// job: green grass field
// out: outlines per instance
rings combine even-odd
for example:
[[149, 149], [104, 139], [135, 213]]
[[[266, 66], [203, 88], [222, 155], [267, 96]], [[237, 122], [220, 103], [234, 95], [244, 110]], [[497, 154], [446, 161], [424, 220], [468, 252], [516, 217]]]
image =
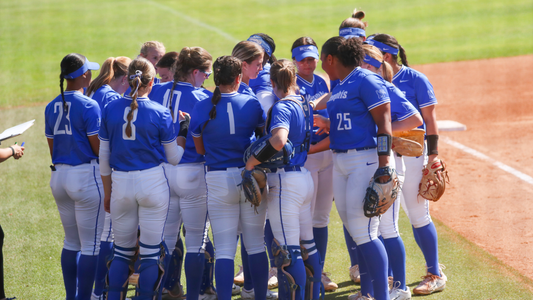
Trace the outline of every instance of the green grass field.
[[[4, 142], [2, 148], [13, 142], [26, 142], [25, 156], [19, 161], [10, 160], [0, 164], [0, 223], [5, 231], [4, 254], [7, 295], [23, 299], [62, 299], [64, 295], [60, 265], [63, 232], [56, 206], [48, 185], [50, 158], [44, 135], [44, 104], [59, 94], [59, 64], [63, 56], [71, 52], [81, 53], [100, 64], [109, 56], [137, 56], [141, 42], [157, 39], [165, 44], [168, 51], [179, 50], [185, 46], [202, 46], [215, 57], [230, 53], [236, 42], [245, 39], [252, 33], [266, 32], [277, 41], [276, 57], [290, 57], [290, 46], [296, 38], [306, 35], [313, 37], [320, 47], [329, 37], [337, 35], [340, 22], [350, 15], [355, 6], [367, 13], [368, 33], [383, 32], [393, 34], [407, 51], [410, 64], [416, 64], [533, 54], [533, 2], [529, 0], [499, 1], [495, 0], [389, 1], [379, 0], [350, 3], [346, 1], [290, 1], [272, 0], [268, 2], [252, 1], [108, 1], [23, 0], [0, 3], [0, 130], [36, 118], [36, 124], [21, 137]], [[447, 265], [448, 288], [443, 292], [423, 299], [533, 299], [533, 283], [437, 221], [441, 262]], [[326, 294], [326, 298], [345, 297], [359, 287], [350, 283], [348, 275], [349, 259], [346, 252], [340, 219], [334, 208], [331, 215], [330, 238], [326, 268], [341, 288], [335, 292]], [[400, 221], [407, 252], [407, 281], [409, 286], [415, 287], [424, 273], [424, 260], [412, 236], [409, 224], [404, 216]]]

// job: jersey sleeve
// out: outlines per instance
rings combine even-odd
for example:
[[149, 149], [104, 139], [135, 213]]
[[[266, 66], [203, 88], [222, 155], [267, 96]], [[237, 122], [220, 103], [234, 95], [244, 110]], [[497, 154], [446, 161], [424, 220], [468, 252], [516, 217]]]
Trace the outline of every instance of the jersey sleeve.
[[84, 112], [84, 120], [86, 128], [87, 136], [98, 135], [101, 123], [101, 112], [99, 104], [95, 100], [90, 100], [86, 106]]
[[202, 102], [200, 102], [195, 105], [191, 114], [191, 122], [189, 127], [189, 131], [190, 131], [192, 136], [195, 137], [200, 137], [202, 132], [203, 126], [208, 119], [208, 113], [207, 116], [203, 108]]
[[262, 106], [260, 102], [259, 104], [259, 101], [255, 102], [258, 104], [257, 107], [258, 123], [257, 127], [260, 127], [265, 126], [266, 120], [266, 115], [265, 111]]
[[171, 143], [175, 141], [177, 137], [177, 135], [174, 128], [172, 117], [169, 111], [169, 110], [166, 109], [161, 112], [160, 130], [159, 131], [161, 144], [167, 144]]
[[418, 113], [415, 107], [407, 100], [403, 94], [399, 89], [392, 85], [388, 85], [389, 91], [389, 95], [391, 99], [391, 122], [398, 121], [402, 121]]
[[271, 119], [269, 132], [277, 128], [284, 128], [290, 131], [290, 127], [291, 111], [289, 105], [285, 101], [281, 101], [274, 104], [271, 112], [272, 116]]
[[362, 80], [359, 93], [362, 100], [367, 107], [369, 111], [377, 107], [390, 102], [389, 94], [387, 88], [383, 79], [377, 75], [372, 74], [372, 75], [367, 76]]
[[437, 100], [432, 85], [429, 81], [425, 75], [421, 74], [415, 79], [415, 86], [414, 86], [417, 99], [420, 108], [422, 108], [437, 104]]
[[50, 119], [51, 118], [54, 116], [53, 112], [54, 102], [50, 102], [52, 103], [48, 104], [45, 110], [45, 136], [48, 138], [53, 139], [54, 136], [53, 131], [52, 123]]

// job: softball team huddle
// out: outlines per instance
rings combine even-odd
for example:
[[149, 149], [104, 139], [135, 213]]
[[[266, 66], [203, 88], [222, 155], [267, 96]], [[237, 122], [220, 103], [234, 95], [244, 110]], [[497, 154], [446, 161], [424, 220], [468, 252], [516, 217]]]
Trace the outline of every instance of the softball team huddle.
[[[235, 46], [231, 54], [214, 59], [204, 48], [187, 46], [179, 52], [166, 52], [159, 42], [145, 42], [138, 57], [132, 60], [126, 57], [109, 58], [103, 63], [99, 76], [92, 81], [91, 71], [100, 67], [80, 54], [68, 54], [61, 62], [60, 84], [61, 94], [46, 106], [46, 134], [52, 159], [50, 186], [58, 207], [65, 234], [61, 262], [67, 299], [125, 299], [131, 274], [138, 273], [135, 299], [171, 299], [185, 297], [180, 281], [182, 263], [186, 274], [186, 299], [229, 299], [240, 292], [243, 299], [320, 299], [321, 289], [332, 290], [338, 288], [323, 271], [327, 248], [329, 216], [334, 198], [343, 225], [351, 262], [350, 278], [361, 285], [361, 291], [348, 299], [411, 299], [405, 276], [406, 253], [398, 228], [400, 203], [408, 215], [416, 241], [425, 256], [427, 272], [413, 294], [428, 294], [444, 290], [447, 279], [439, 263], [437, 234], [429, 213], [428, 201], [417, 194], [423, 166], [437, 158], [438, 132], [435, 109], [437, 102], [432, 86], [424, 75], [409, 67], [405, 50], [392, 35], [378, 33], [367, 37], [363, 11], [356, 11], [339, 27], [339, 35], [326, 41], [320, 50], [311, 37], [299, 37], [292, 45], [292, 60], [276, 60], [274, 39], [265, 34], [255, 34]], [[395, 169], [402, 185], [400, 197], [383, 216], [368, 218], [363, 214], [363, 201], [368, 184], [377, 169], [388, 166]], [[427, 143], [422, 157], [402, 157], [391, 150], [392, 133], [417, 128], [425, 128]], [[267, 183], [260, 206], [253, 207], [247, 202], [241, 187], [242, 174], [257, 167], [267, 171]], [[241, 241], [242, 279], [234, 278], [234, 259], [239, 237]], [[213, 92], [203, 89], [203, 83], [212, 73], [216, 87]], [[314, 74], [319, 59], [331, 83]], [[212, 228], [214, 250], [207, 233]], [[185, 237], [185, 250], [180, 236], [182, 226]], [[243, 157], [252, 144], [251, 156]], [[268, 289], [278, 286], [277, 295]], [[283, 161], [272, 164], [273, 157]], [[242, 291], [233, 281], [243, 284]]]

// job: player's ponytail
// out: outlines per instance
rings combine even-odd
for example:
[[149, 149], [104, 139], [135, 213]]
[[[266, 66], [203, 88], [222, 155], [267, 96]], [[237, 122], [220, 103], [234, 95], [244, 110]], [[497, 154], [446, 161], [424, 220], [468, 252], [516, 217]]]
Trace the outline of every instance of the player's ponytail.
[[68, 110], [68, 106], [65, 100], [64, 93], [64, 78], [63, 74], [60, 74], [60, 87], [64, 111], [67, 112]]
[[130, 63], [128, 70], [128, 80], [131, 90], [130, 97], [132, 98], [132, 102], [130, 106], [130, 111], [128, 112], [127, 119], [128, 122], [125, 131], [126, 135], [130, 138], [132, 134], [131, 123], [133, 117], [134, 111], [138, 108], [137, 97], [138, 99], [139, 90], [147, 88], [153, 80], [156, 74], [154, 67], [149, 61], [141, 57], [139, 57], [134, 60]]
[[276, 85], [277, 89], [281, 90], [285, 93], [296, 90], [297, 86], [296, 79], [296, 68], [294, 64], [290, 61], [286, 59], [281, 59], [272, 64], [270, 72], [270, 78], [274, 83]]
[[101, 67], [99, 75], [91, 82], [86, 92], [86, 95], [90, 96], [100, 88], [104, 85], [109, 84], [113, 80], [122, 76], [127, 75], [128, 71], [128, 67], [131, 61], [131, 59], [127, 57], [118, 57], [116, 58], [112, 57], [108, 57], [104, 62]]
[[214, 77], [214, 81], [216, 88], [211, 99], [213, 106], [209, 113], [210, 119], [216, 119], [216, 106], [221, 98], [220, 86], [227, 86], [233, 89], [239, 88], [235, 85], [237, 77], [241, 75], [242, 71], [242, 64], [240, 60], [234, 57], [230, 56], [222, 56], [217, 58], [213, 66]]
[[363, 22], [362, 20], [365, 16], [365, 15], [364, 11], [359, 11], [355, 8], [353, 12], [352, 11], [352, 16], [344, 20], [339, 27], [339, 30], [345, 28], [359, 28], [364, 30], [368, 26], [368, 22]]
[[409, 65], [408, 63], [405, 49], [400, 45], [398, 45], [399, 47], [399, 53], [402, 64], [402, 65], [406, 65], [404, 66], [409, 67]]

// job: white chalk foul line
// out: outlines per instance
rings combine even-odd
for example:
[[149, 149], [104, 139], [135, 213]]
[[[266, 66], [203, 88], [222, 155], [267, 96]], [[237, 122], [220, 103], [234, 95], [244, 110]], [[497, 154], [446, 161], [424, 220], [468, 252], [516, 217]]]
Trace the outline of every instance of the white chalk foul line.
[[530, 184], [533, 185], [533, 177], [532, 177], [517, 170], [503, 163], [491, 158], [484, 154], [478, 151], [468, 147], [464, 145], [454, 141], [447, 137], [443, 137], [442, 140], [446, 143], [463, 151], [489, 162], [499, 168], [509, 173]]
[[234, 43], [238, 43], [240, 40], [223, 31], [219, 29], [187, 15], [176, 10], [168, 6], [152, 1], [143, 1], [158, 7], [179, 17], [191, 23], [199, 26], [216, 33], [222, 36], [228, 40]]

